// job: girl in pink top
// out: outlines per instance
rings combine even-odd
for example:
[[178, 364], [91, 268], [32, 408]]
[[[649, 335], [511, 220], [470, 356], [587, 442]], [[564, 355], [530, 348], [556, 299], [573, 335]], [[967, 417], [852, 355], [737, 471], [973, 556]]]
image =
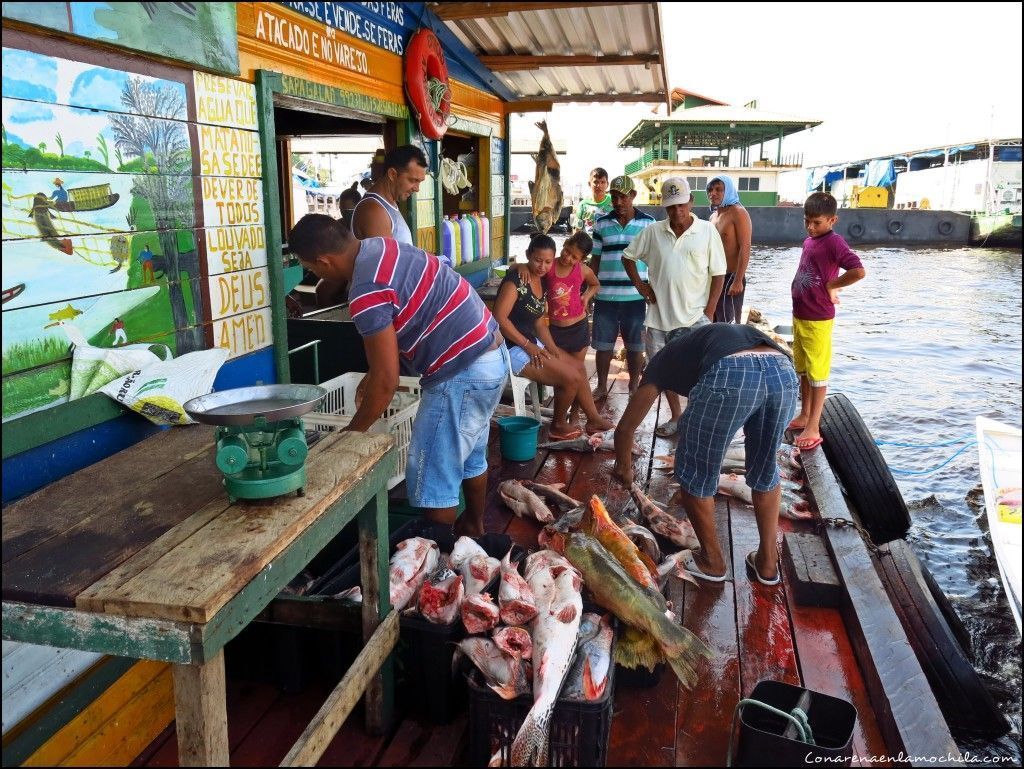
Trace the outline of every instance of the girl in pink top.
[[[559, 255], [547, 276], [547, 286], [546, 293], [550, 334], [557, 347], [582, 362], [590, 345], [591, 337], [587, 307], [601, 287], [593, 270], [585, 262], [592, 249], [593, 241], [585, 231], [579, 231], [570, 236], [565, 242]], [[574, 400], [569, 417], [570, 423], [579, 418], [580, 404]]]

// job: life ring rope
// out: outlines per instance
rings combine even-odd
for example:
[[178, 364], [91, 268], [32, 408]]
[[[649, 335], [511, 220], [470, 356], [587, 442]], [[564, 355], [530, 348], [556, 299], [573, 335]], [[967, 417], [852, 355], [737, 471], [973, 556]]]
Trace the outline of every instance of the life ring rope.
[[435, 34], [429, 28], [420, 28], [411, 38], [406, 51], [404, 72], [406, 92], [421, 133], [428, 139], [438, 140], [442, 138], [448, 127], [451, 108], [451, 91], [443, 48]]

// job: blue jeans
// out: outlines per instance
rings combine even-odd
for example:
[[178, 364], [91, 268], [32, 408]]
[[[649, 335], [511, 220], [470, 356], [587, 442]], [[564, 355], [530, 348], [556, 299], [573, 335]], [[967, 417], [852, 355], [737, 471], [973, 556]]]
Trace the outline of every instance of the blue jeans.
[[679, 420], [676, 460], [676, 478], [684, 490], [695, 497], [711, 497], [717, 492], [719, 477], [727, 448], [734, 435], [743, 426], [745, 435], [746, 483], [753, 490], [762, 492], [773, 490], [779, 481], [776, 453], [787, 425], [794, 415], [799, 385], [799, 380], [788, 357], [780, 354], [747, 354], [722, 358], [707, 371], [690, 391], [687, 407]]
[[507, 354], [500, 348], [484, 353], [468, 367], [451, 378], [423, 389], [419, 406], [412, 430], [406, 474], [409, 502], [416, 507], [436, 509], [458, 506], [462, 480], [482, 475], [487, 469], [487, 448], [490, 419], [499, 402], [509, 369]]

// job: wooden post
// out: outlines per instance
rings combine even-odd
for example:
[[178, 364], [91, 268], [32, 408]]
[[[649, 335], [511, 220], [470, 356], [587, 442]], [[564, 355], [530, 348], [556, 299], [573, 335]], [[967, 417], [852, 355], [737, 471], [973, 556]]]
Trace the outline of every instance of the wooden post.
[[176, 664], [172, 666], [179, 766], [230, 766], [227, 723], [224, 657], [222, 649], [208, 663], [197, 665], [184, 665]]
[[[360, 573], [363, 597], [362, 605], [363, 643], [368, 643], [383, 618], [392, 610], [389, 593], [389, 552], [387, 491], [383, 488], [363, 509], [359, 514]], [[371, 680], [366, 690], [365, 702], [367, 731], [372, 735], [384, 734], [390, 726], [393, 702], [393, 670], [390, 658], [382, 664], [378, 673]]]

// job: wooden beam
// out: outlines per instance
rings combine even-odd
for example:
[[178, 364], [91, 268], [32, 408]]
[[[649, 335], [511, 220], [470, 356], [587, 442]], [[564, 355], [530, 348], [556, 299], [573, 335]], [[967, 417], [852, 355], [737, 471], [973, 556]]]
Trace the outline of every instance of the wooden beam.
[[392, 611], [371, 637], [347, 672], [282, 762], [280, 766], [311, 766], [316, 764], [358, 702], [372, 678], [384, 662], [397, 642], [399, 613]]
[[660, 57], [656, 54], [642, 54], [638, 55], [550, 55], [544, 56], [522, 55], [484, 55], [477, 58], [493, 72], [525, 71], [538, 69], [544, 67], [578, 67], [628, 65], [647, 65], [660, 63]]
[[229, 746], [228, 739], [224, 658], [222, 650], [209, 662], [199, 665], [176, 665], [172, 667], [174, 686], [176, 729], [177, 734], [179, 766], [203, 766], [212, 767], [229, 766]]
[[517, 2], [445, 2], [431, 4], [430, 9], [440, 20], [460, 20], [464, 19], [502, 17], [514, 12], [579, 8], [588, 8], [597, 5], [621, 5], [625, 3], [544, 2], [521, 3]]
[[513, 113], [526, 112], [551, 112], [553, 103], [549, 100], [542, 101], [538, 100], [523, 100], [521, 101], [509, 102], [505, 103], [504, 108], [506, 115]]
[[[890, 753], [914, 756], [951, 756], [950, 765], [960, 765], [959, 752], [919, 663], [872, 562], [871, 552], [851, 524], [843, 528], [825, 527], [824, 536], [843, 588], [843, 598], [840, 610], [856, 656], [862, 669], [879, 727]], [[841, 519], [853, 524], [853, 517], [837, 480], [823, 452], [805, 452], [801, 457], [806, 477], [823, 519]]]

